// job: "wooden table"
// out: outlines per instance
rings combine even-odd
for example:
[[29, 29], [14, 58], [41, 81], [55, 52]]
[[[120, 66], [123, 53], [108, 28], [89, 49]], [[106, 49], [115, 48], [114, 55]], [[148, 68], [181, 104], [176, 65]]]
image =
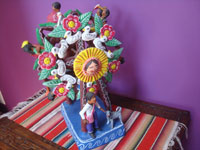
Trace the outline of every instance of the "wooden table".
[[0, 120], [0, 150], [66, 150], [66, 149], [44, 138], [32, 132], [18, 124], [13, 121], [8, 119], [9, 118], [3, 118], [1, 119]]

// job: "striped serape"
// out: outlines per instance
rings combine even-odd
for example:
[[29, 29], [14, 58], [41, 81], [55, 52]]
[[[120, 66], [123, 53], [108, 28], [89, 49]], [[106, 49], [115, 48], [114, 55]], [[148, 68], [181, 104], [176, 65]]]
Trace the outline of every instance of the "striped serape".
[[[126, 131], [126, 135], [122, 138], [120, 138], [105, 145], [101, 146], [95, 149], [101, 150], [99, 149], [112, 150], [112, 149], [119, 150], [129, 150], [133, 149], [142, 150], [151, 150], [149, 149], [158, 150], [163, 150], [168, 149], [170, 145], [177, 136], [177, 130], [180, 124], [179, 122], [170, 120], [152, 115], [139, 112], [124, 108], [122, 108], [122, 117], [125, 127]], [[27, 105], [9, 117], [9, 119], [13, 120], [17, 123], [40, 135], [62, 146], [71, 150], [77, 150], [78, 148], [71, 135], [69, 131], [61, 113], [61, 103], [65, 101], [65, 97], [60, 97], [53, 101], [48, 100], [44, 93], [42, 93]], [[117, 106], [113, 106], [114, 108]]]

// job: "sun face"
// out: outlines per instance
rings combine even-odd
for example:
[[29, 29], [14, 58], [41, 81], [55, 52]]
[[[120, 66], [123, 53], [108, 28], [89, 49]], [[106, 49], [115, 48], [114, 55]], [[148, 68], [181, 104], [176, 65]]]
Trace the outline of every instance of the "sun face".
[[79, 54], [74, 61], [74, 66], [73, 66], [75, 74], [81, 81], [86, 82], [92, 82], [97, 80], [103, 76], [107, 71], [108, 65], [108, 59], [105, 53], [101, 50], [94, 47], [92, 47], [87, 49], [86, 49], [80, 52]]

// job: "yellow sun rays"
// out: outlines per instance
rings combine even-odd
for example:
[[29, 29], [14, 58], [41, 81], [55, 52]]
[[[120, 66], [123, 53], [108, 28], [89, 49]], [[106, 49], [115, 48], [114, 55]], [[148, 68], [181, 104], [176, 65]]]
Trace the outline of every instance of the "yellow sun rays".
[[[101, 50], [94, 47], [90, 47], [80, 52], [76, 58], [75, 58], [73, 66], [75, 74], [81, 81], [86, 82], [91, 82], [95, 81], [99, 79], [107, 72], [108, 66], [108, 59], [105, 53]], [[84, 73], [84, 67], [88, 61], [88, 60], [92, 60], [90, 59], [95, 59], [100, 63], [99, 66], [98, 70], [95, 74], [90, 76]]]

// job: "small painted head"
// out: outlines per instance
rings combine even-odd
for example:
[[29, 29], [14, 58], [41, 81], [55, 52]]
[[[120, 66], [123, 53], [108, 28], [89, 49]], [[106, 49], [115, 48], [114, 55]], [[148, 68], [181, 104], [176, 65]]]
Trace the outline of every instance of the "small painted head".
[[60, 11], [61, 5], [59, 2], [54, 2], [52, 5], [52, 9], [56, 11]]
[[95, 74], [98, 70], [99, 68], [99, 64], [97, 60], [93, 59], [91, 60], [86, 64], [85, 68], [84, 68], [87, 74], [87, 75], [91, 76]]
[[92, 92], [87, 92], [86, 97], [86, 99], [87, 103], [91, 104], [95, 104], [96, 102], [96, 96], [95, 98], [96, 95]]

